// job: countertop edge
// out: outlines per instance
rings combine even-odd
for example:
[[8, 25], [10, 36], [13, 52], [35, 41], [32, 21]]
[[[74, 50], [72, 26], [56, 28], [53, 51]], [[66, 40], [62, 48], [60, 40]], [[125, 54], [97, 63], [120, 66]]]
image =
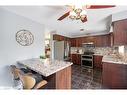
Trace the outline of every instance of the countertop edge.
[[[42, 73], [34, 69], [34, 70], [35, 71], [40, 74], [46, 77], [47, 77], [53, 74], [66, 68], [74, 64], [71, 62], [70, 61], [67, 65], [60, 68], [51, 73], [48, 74]], [[23, 63], [22, 63], [19, 61], [17, 61], [17, 64], [23, 65], [30, 69], [32, 69], [34, 68], [29, 67]]]
[[47, 77], [53, 74], [66, 68], [74, 64], [70, 62], [70, 64], [68, 64], [68, 65], [56, 70], [56, 71], [53, 72], [47, 75], [44, 76]]

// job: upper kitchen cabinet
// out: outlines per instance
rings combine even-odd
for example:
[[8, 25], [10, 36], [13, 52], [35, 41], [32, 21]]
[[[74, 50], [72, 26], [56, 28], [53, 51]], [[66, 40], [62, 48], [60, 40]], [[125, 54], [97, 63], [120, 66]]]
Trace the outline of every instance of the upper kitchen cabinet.
[[70, 39], [71, 47], [76, 47], [76, 38], [72, 38]]
[[82, 47], [82, 37], [78, 37], [80, 38], [76, 38], [76, 47]]
[[62, 41], [68, 41], [69, 43], [70, 39], [70, 38], [60, 35], [56, 34], [53, 35], [53, 40]]
[[91, 42], [95, 44], [96, 40], [95, 42], [96, 37], [92, 36], [88, 36], [90, 37], [84, 37], [82, 42], [85, 43], [91, 43]]
[[111, 34], [108, 34], [104, 35], [96, 36], [95, 42], [95, 46], [100, 47], [112, 46], [111, 45], [111, 41], [112, 43], [111, 38], [112, 35]]
[[107, 34], [105, 35], [93, 36], [85, 37], [71, 38], [71, 47], [82, 47], [82, 44], [85, 43], [91, 43], [91, 42], [97, 47], [102, 47], [111, 46], [112, 41], [111, 40], [112, 35], [111, 34]]
[[125, 20], [121, 20], [113, 22], [113, 29], [114, 41], [114, 45], [127, 45], [127, 19], [123, 19]]
[[53, 40], [62, 41], [64, 40], [64, 36], [59, 35], [55, 34], [53, 36]]

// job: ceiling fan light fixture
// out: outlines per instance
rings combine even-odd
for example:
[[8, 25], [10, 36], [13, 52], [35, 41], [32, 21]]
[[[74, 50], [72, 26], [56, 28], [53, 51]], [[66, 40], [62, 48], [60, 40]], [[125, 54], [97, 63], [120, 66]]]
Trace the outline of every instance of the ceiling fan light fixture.
[[69, 18], [73, 20], [77, 17], [73, 15], [70, 15]]
[[86, 17], [86, 15], [81, 15], [81, 20], [84, 20]]
[[78, 8], [76, 10], [75, 8], [75, 13], [78, 14], [80, 14], [82, 11], [82, 9]]
[[79, 5], [81, 6], [72, 6], [73, 8], [74, 9], [70, 11], [69, 18], [73, 20], [82, 20], [80, 21], [84, 22], [84, 20], [86, 17], [86, 12], [87, 11], [83, 10], [83, 6]]
[[65, 13], [65, 14], [58, 18], [59, 21], [63, 20], [64, 18], [69, 17], [70, 19], [77, 20], [81, 20], [83, 23], [87, 21], [87, 14], [86, 9], [96, 9], [109, 8], [115, 7], [115, 5], [85, 5], [81, 6], [81, 4], [76, 4], [78, 5], [68, 5], [69, 9], [69, 11]]
[[70, 15], [72, 15], [76, 16], [77, 15], [73, 10], [72, 12], [71, 10]]
[[92, 6], [90, 5], [87, 5], [85, 6], [87, 10], [89, 8]]
[[76, 20], [78, 20], [82, 18], [80, 17], [82, 16], [78, 15], [76, 16]]
[[86, 10], [84, 10], [79, 14], [82, 15], [86, 15], [87, 14]]

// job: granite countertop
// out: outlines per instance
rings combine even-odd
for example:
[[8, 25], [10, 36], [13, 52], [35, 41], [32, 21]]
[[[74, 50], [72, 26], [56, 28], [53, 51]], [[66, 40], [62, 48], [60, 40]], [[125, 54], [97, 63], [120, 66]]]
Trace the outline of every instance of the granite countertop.
[[103, 54], [96, 53], [92, 55], [104, 56]]
[[82, 55], [84, 53], [70, 53], [73, 54], [77, 54]]
[[54, 60], [45, 59], [41, 61], [39, 58], [35, 58], [26, 60], [21, 61], [17, 61], [19, 62], [17, 63], [25, 66], [33, 70], [46, 77], [51, 75], [63, 69], [72, 65], [74, 63], [64, 61]]
[[107, 56], [103, 56], [102, 62], [104, 62], [108, 63], [106, 62], [110, 63], [123, 64], [127, 64], [126, 62], [119, 58], [113, 57], [115, 56], [105, 55]]

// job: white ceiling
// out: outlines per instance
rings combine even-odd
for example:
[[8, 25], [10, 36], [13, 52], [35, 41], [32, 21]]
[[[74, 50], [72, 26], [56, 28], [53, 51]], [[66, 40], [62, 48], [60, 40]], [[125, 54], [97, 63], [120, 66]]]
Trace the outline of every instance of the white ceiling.
[[[40, 23], [45, 25], [50, 31], [55, 31], [59, 34], [65, 35], [69, 37], [76, 37], [85, 35], [89, 33], [92, 35], [93, 34], [97, 35], [98, 34], [105, 34], [109, 32], [109, 28], [112, 20], [112, 16], [111, 15], [116, 13], [119, 12], [125, 11], [127, 10], [127, 6], [117, 6], [112, 8], [100, 9], [87, 9], [87, 17], [88, 21], [84, 23], [83, 23], [80, 21], [73, 21], [68, 18], [68, 17], [61, 21], [56, 20], [66, 12], [68, 11], [68, 10], [67, 6], [2, 6], [1, 8], [5, 9], [9, 11], [17, 14], [28, 18], [32, 20]], [[82, 33], [80, 30], [82, 27], [84, 30]]]

